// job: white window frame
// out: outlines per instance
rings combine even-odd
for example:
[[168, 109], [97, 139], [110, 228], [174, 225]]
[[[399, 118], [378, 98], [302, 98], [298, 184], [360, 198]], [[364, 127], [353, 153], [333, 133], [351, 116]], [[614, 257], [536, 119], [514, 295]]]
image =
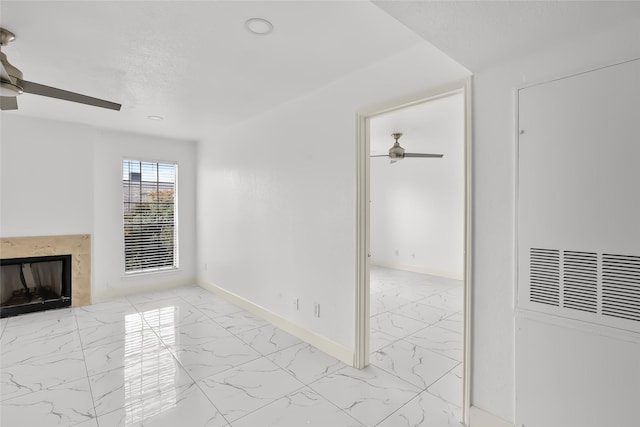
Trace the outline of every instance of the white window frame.
[[[179, 208], [178, 195], [178, 173], [179, 175], [178, 163], [174, 161], [164, 161], [143, 159], [131, 157], [122, 158], [122, 173], [121, 177], [122, 181], [122, 218], [123, 224], [122, 229], [123, 267], [125, 276], [160, 273], [170, 271], [179, 270], [179, 265], [178, 212]], [[125, 175], [129, 170], [129, 178], [131, 177], [131, 169], [127, 168], [127, 162], [139, 162], [141, 169], [143, 164], [154, 165], [156, 169], [156, 179], [145, 181], [150, 184], [154, 184], [158, 190], [164, 181], [160, 181], [158, 166], [173, 166], [173, 172], [173, 247], [172, 262], [164, 265], [153, 265], [148, 267], [134, 268], [128, 268], [127, 242], [125, 236], [127, 221], [126, 217], [127, 205], [132, 203], [132, 200], [127, 201], [125, 192], [129, 191], [133, 188], [131, 179], [125, 179]], [[142, 191], [143, 181], [142, 172], [140, 176], [140, 191]]]

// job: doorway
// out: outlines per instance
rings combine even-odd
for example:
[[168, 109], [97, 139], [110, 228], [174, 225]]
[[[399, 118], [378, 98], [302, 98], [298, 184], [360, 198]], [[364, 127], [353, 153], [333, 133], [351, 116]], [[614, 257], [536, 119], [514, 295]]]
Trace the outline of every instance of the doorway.
[[[469, 320], [471, 243], [470, 238], [470, 108], [469, 97], [470, 81], [466, 81], [406, 100], [398, 101], [358, 114], [358, 267], [356, 297], [357, 306], [355, 366], [362, 368], [370, 364], [387, 372], [391, 369], [402, 370], [401, 364], [414, 365], [397, 375], [445, 402], [451, 417], [468, 424], [469, 392]], [[443, 153], [443, 158], [406, 158], [392, 164], [388, 157], [370, 157], [371, 154], [383, 155], [394, 142], [391, 133], [401, 133], [400, 143], [408, 153]], [[443, 123], [444, 109], [458, 114], [447, 123]]]

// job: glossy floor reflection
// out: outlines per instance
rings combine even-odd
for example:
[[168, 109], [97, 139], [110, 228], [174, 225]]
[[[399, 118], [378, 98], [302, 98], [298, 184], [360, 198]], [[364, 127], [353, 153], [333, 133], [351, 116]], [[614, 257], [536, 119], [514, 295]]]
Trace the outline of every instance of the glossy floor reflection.
[[82, 308], [53, 310], [1, 320], [0, 399], [0, 425], [5, 426], [236, 426], [444, 426], [459, 426], [461, 400], [462, 286], [460, 282], [374, 267], [371, 281], [372, 343], [371, 366], [363, 370], [355, 370], [253, 315], [196, 286], [122, 298]]

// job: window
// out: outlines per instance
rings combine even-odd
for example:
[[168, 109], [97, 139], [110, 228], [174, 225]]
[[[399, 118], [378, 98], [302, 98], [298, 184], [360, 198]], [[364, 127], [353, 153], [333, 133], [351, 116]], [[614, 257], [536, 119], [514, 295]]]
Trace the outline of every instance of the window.
[[176, 182], [177, 174], [177, 165], [170, 163], [162, 163], [133, 160], [123, 160], [123, 205], [125, 272], [130, 273], [154, 271], [168, 269], [177, 268]]

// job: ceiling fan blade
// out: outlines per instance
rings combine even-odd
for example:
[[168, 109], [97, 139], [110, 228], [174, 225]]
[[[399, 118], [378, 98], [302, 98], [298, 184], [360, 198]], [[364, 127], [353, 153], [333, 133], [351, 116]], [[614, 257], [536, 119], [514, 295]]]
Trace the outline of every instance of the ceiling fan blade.
[[370, 155], [370, 157], [390, 157], [386, 154], [382, 155]]
[[73, 102], [119, 111], [121, 108], [121, 104], [119, 104], [104, 100], [64, 90], [43, 85], [27, 81], [20, 81], [24, 92]]
[[18, 110], [17, 99], [16, 97], [10, 97], [6, 96], [8, 97], [0, 97], [0, 110]]
[[405, 152], [404, 157], [417, 157], [436, 158], [442, 158], [443, 156], [443, 154], [438, 154], [418, 153], [406, 153]]

